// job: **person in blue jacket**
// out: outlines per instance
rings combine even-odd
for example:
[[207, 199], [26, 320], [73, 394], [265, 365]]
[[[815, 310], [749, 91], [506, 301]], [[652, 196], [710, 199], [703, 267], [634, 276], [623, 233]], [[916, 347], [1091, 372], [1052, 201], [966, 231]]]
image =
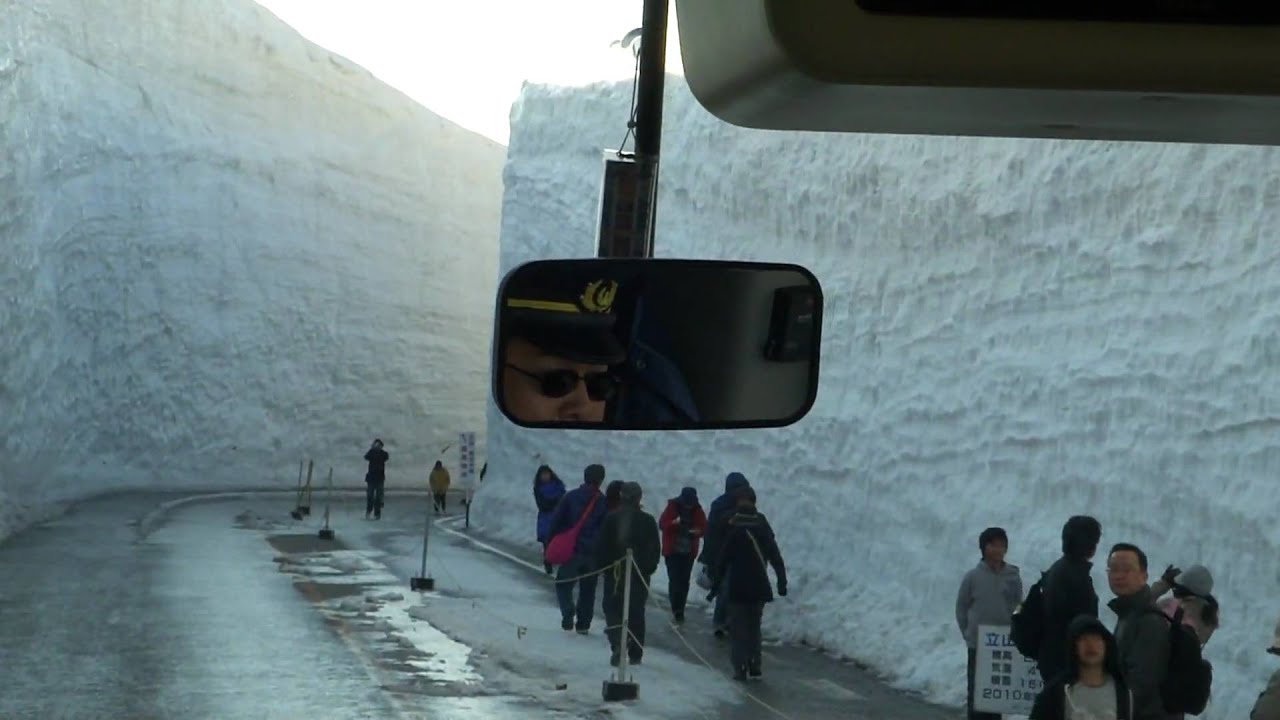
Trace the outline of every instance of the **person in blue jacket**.
[[[714, 500], [710, 506], [707, 518], [707, 526], [703, 548], [699, 561], [710, 569], [714, 569], [722, 551], [723, 544], [728, 528], [728, 520], [737, 510], [739, 493], [751, 488], [747, 479], [741, 472], [731, 472], [726, 476], [723, 494]], [[714, 633], [717, 638], [724, 638], [728, 631], [728, 604], [725, 599], [728, 595], [721, 586], [717, 591], [713, 614], [713, 623]], [[727, 575], [721, 579], [721, 583], [728, 583]]]
[[[562, 628], [567, 631], [575, 630], [582, 635], [588, 634], [593, 619], [595, 595], [598, 580], [594, 559], [595, 541], [607, 513], [606, 502], [600, 488], [605, 478], [605, 468], [597, 463], [584, 469], [584, 484], [567, 493], [557, 505], [551, 520], [548, 537], [552, 538], [573, 528], [581, 519], [586, 518], [576, 541], [573, 558], [557, 571], [557, 595], [562, 616]], [[576, 584], [579, 589], [576, 605], [573, 591]]]
[[[536, 534], [537, 540], [545, 549], [551, 538], [550, 531], [551, 523], [556, 506], [566, 493], [566, 488], [562, 480], [546, 465], [541, 465], [536, 472], [533, 487], [533, 493], [538, 512], [536, 526]], [[552, 565], [544, 562], [545, 573], [549, 575], [553, 572]]]

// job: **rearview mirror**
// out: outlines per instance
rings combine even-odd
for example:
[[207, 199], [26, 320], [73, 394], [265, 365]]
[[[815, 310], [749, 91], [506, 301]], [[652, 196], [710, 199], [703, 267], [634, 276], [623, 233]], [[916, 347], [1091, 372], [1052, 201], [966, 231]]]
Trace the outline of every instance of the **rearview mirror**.
[[806, 416], [817, 396], [823, 295], [815, 275], [797, 265], [718, 261], [646, 259], [584, 259], [529, 262], [509, 272], [499, 288], [493, 367], [493, 388], [496, 404], [507, 418], [522, 427], [609, 430], [660, 430], [782, 427]]

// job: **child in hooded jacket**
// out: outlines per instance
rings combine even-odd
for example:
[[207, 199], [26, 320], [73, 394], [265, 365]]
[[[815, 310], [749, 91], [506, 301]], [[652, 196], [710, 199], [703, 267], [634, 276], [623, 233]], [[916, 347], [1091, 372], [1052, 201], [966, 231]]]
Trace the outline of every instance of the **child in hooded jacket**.
[[1115, 638], [1102, 622], [1094, 617], [1083, 615], [1075, 618], [1068, 626], [1068, 653], [1066, 669], [1049, 682], [1035, 702], [1030, 716], [1031, 720], [1133, 720], [1133, 698], [1123, 678], [1119, 653]]

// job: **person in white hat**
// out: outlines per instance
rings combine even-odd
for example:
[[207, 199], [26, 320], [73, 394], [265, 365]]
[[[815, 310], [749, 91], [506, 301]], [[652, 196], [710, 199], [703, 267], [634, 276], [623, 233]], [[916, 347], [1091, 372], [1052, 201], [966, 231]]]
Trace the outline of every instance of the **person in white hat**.
[[1182, 571], [1170, 565], [1166, 570], [1161, 579], [1152, 585], [1153, 596], [1159, 597], [1172, 590], [1172, 596], [1159, 601], [1158, 606], [1168, 617], [1173, 618], [1179, 608], [1184, 610], [1183, 624], [1193, 629], [1203, 647], [1219, 626], [1218, 604], [1212, 593], [1214, 585], [1212, 575], [1206, 567], [1196, 564]]
[[[1250, 715], [1250, 720], [1280, 720], [1280, 670], [1277, 670], [1271, 677], [1265, 689], [1260, 695]], [[1274, 655], [1280, 656], [1280, 622], [1278, 620], [1273, 641], [1267, 652]]]

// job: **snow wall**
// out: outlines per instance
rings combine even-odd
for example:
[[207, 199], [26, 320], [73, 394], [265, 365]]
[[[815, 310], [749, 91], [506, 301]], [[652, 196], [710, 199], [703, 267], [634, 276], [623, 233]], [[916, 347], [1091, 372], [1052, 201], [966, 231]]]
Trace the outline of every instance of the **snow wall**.
[[[1204, 563], [1215, 573], [1225, 623], [1206, 651], [1218, 670], [1211, 719], [1244, 718], [1276, 663], [1265, 653], [1280, 605], [1280, 482], [1280, 397], [1274, 374], [1280, 360], [1280, 153], [1258, 148], [788, 133], [745, 130], [720, 122], [696, 104], [682, 81], [672, 77], [667, 94], [656, 247], [660, 256], [792, 261], [811, 267], [823, 283], [827, 301], [820, 394], [813, 413], [794, 427], [765, 431], [607, 434], [520, 430], [489, 407], [490, 471], [472, 516], [484, 530], [533, 544], [531, 485], [538, 451], [574, 486], [589, 462], [605, 462], [611, 478], [639, 480], [655, 513], [684, 484], [696, 485], [705, 506], [720, 492], [726, 472], [742, 470], [757, 488], [791, 570], [791, 595], [768, 609], [765, 630], [867, 661], [895, 684], [956, 705], [964, 698], [964, 653], [953, 610], [960, 577], [978, 561], [977, 536], [986, 525], [1006, 526], [1027, 586], [1059, 555], [1061, 525], [1073, 513], [1094, 513], [1104, 525], [1103, 544], [1134, 540], [1147, 550], [1156, 576], [1169, 563]], [[628, 117], [629, 83], [574, 89], [527, 86], [513, 109], [502, 224], [501, 272], [532, 258], [593, 255], [602, 148], [616, 148]], [[1104, 602], [1112, 597], [1100, 561], [1093, 576]]]
[[0, 46], [0, 537], [64, 500], [125, 487], [293, 486], [302, 458], [315, 458], [318, 482], [333, 465], [337, 483], [361, 484], [364, 452], [375, 435], [384, 439], [392, 456], [388, 484], [422, 486], [435, 454], [461, 430], [483, 430], [496, 265], [504, 147], [437, 117], [348, 61], [312, 44], [251, 0], [120, 0], [29, 0], [3, 4]]

